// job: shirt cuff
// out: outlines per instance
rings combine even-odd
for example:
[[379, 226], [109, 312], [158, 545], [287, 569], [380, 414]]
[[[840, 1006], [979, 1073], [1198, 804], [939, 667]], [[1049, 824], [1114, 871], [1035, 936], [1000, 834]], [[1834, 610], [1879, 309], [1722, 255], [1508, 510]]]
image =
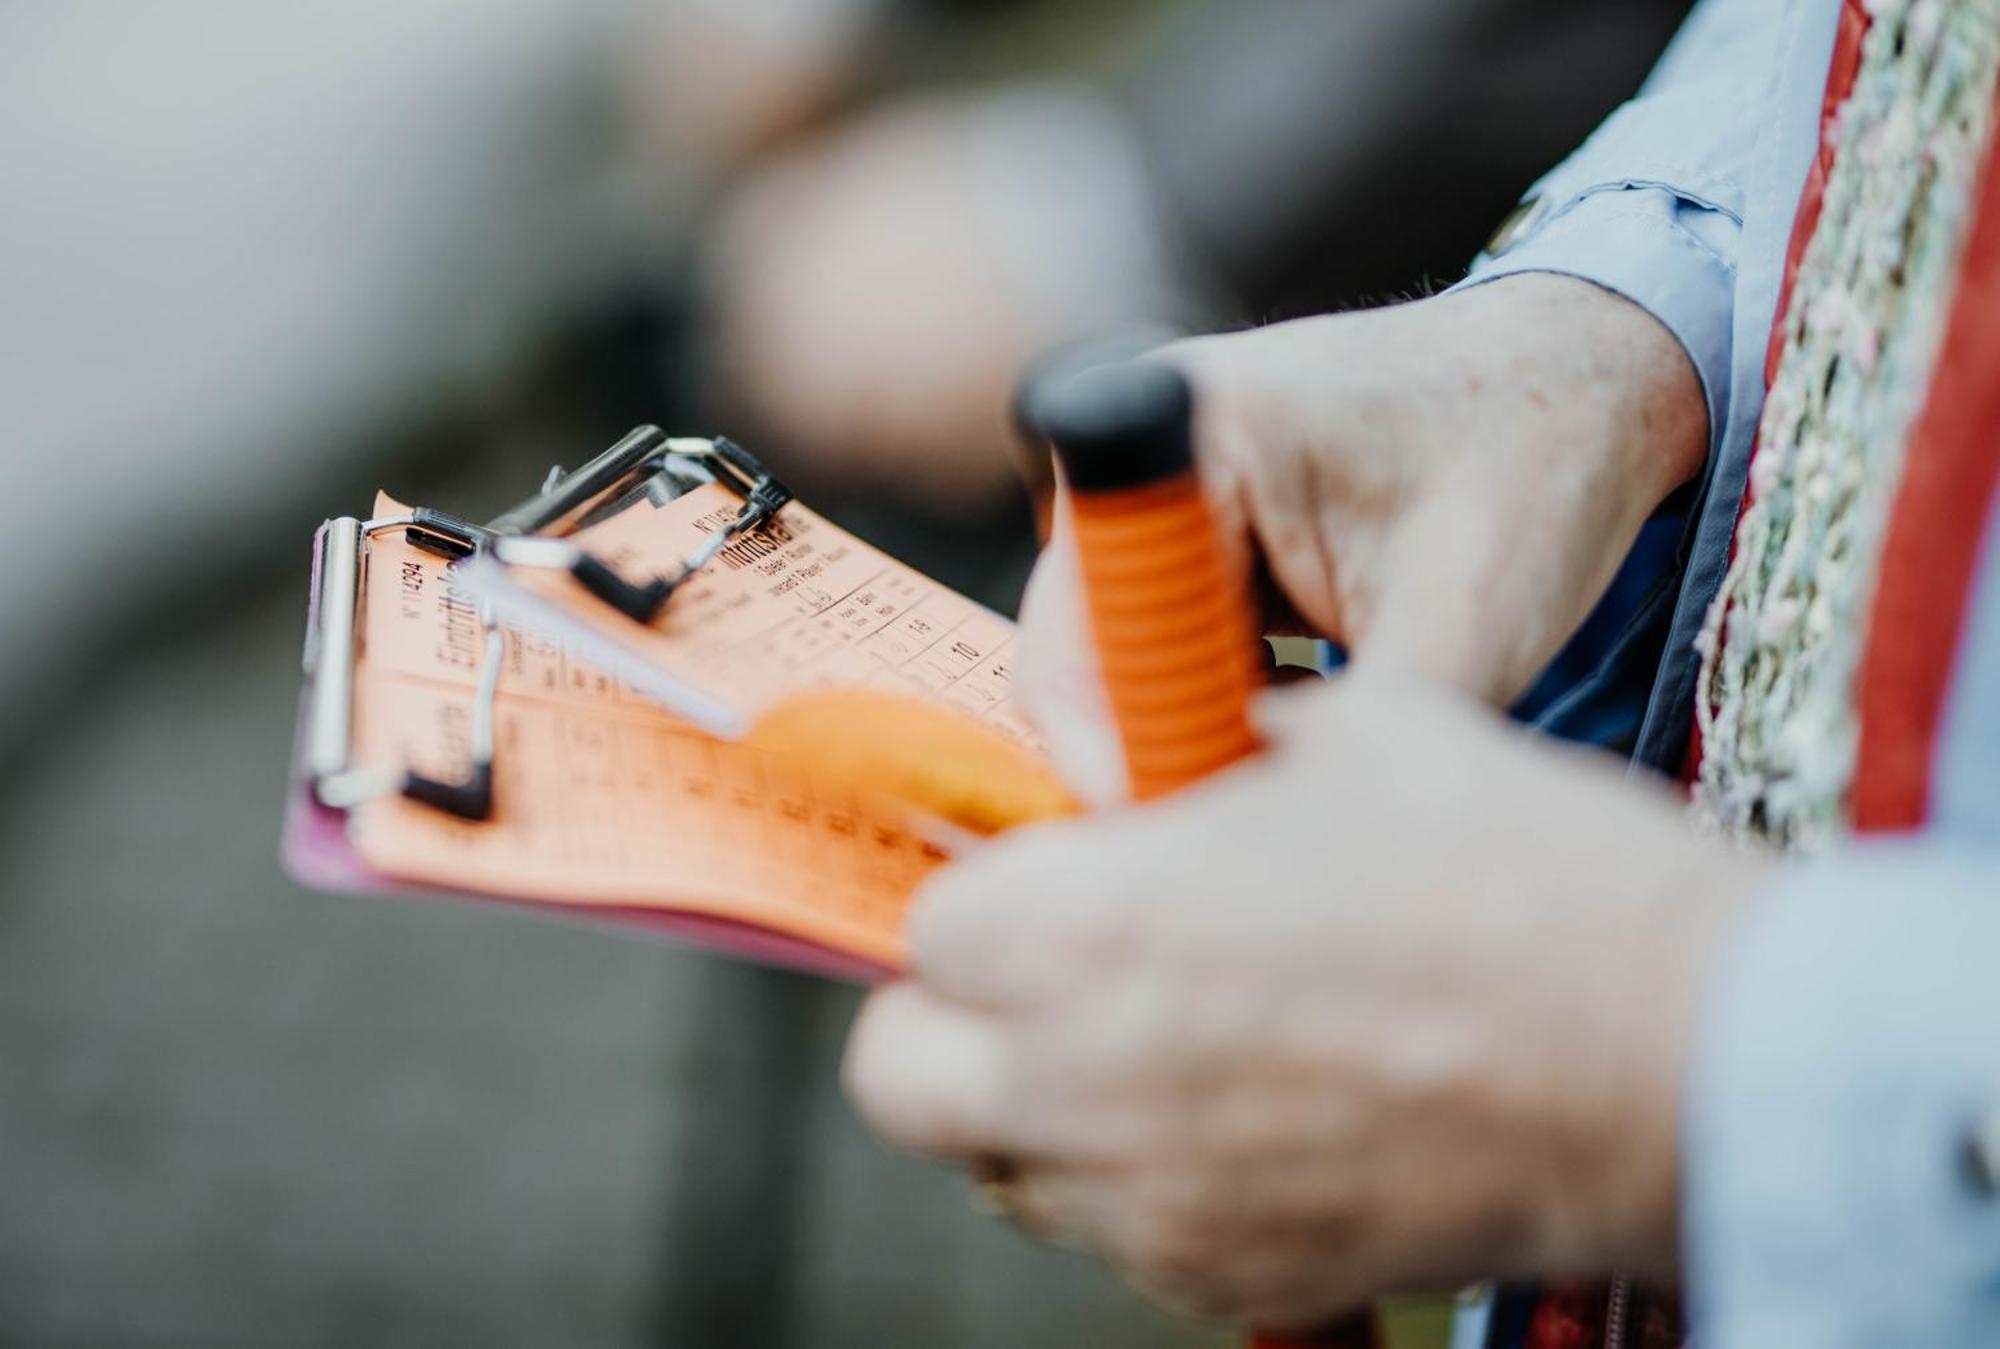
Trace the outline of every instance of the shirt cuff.
[[1685, 350], [1701, 383], [1708, 410], [1711, 451], [1724, 427], [1730, 389], [1735, 271], [1731, 258], [1739, 224], [1731, 217], [1660, 186], [1625, 186], [1593, 192], [1576, 200], [1497, 255], [1483, 255], [1454, 292], [1523, 273], [1561, 274], [1591, 282], [1636, 304], [1662, 322]]
[[1689, 1079], [1684, 1118], [1684, 1240], [1696, 1339], [1707, 1348], [2000, 1344], [2000, 1046], [2000, 860], [1990, 857], [1946, 861], [1908, 844], [1867, 847], [1787, 878], [1736, 933], [1706, 1000]]

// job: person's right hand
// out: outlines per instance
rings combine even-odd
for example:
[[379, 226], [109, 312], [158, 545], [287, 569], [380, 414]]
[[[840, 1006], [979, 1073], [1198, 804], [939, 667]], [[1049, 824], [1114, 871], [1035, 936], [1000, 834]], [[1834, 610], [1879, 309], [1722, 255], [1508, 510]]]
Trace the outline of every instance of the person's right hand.
[[1533, 737], [1459, 697], [1357, 671], [1328, 687], [1273, 696], [1258, 709], [1268, 748], [1248, 762], [1165, 800], [1010, 832], [931, 877], [908, 915], [909, 977], [874, 992], [850, 1036], [845, 1078], [853, 1101], [885, 1139], [1000, 1179], [994, 1200], [1030, 1232], [1103, 1254], [1152, 1297], [1179, 1311], [1282, 1329], [1323, 1324], [1367, 1297], [1487, 1279], [1671, 1272], [1679, 1245], [1680, 1109], [1703, 991], [1743, 916], [1772, 881], [1764, 859], [1690, 832], [1684, 810], [1660, 784], [1628, 783], [1611, 757]]
[[[1588, 615], [1655, 506], [1698, 470], [1707, 444], [1707, 406], [1693, 365], [1670, 331], [1636, 305], [1586, 282], [1552, 275], [1522, 275], [1436, 299], [1177, 343], [1158, 353], [1188, 374], [1197, 396], [1196, 446], [1204, 480], [1226, 535], [1245, 546], [1272, 589], [1271, 629], [1328, 637], [1349, 647], [1354, 661], [1449, 685], [1497, 706], [1518, 697]], [[1116, 795], [1118, 759], [1094, 668], [1072, 552], [1060, 527], [1030, 583], [1023, 611], [1022, 690], [1072, 784], [1091, 798]]]

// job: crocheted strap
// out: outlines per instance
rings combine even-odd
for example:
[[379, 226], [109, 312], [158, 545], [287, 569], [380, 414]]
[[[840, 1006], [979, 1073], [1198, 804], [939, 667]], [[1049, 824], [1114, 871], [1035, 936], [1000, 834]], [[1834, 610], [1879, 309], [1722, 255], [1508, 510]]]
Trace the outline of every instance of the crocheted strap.
[[1863, 60], [1864, 41], [1874, 21], [1864, 0], [1844, 0], [1821, 111], [1819, 147], [1809, 173], [1787, 250], [1786, 265], [1765, 364], [1765, 382], [1767, 390], [1776, 379], [1784, 347], [1784, 317], [1788, 312], [1803, 258], [1823, 211], [1827, 186], [1835, 163], [1837, 118], [1856, 86]]
[[[1819, 147], [1809, 172], [1788, 244], [1785, 269], [1768, 342], [1764, 375], [1767, 392], [1776, 379], [1785, 346], [1786, 323], [1802, 260], [1823, 213], [1826, 191], [1837, 153], [1836, 134], [1838, 114], [1853, 92], [1861, 70], [1865, 40], [1873, 22], [1865, 0], [1844, 0], [1821, 109]], [[1683, 785], [1694, 782], [1705, 750], [1699, 722], [1692, 726], [1680, 775]], [[1746, 478], [1738, 503], [1737, 529], [1752, 501], [1752, 491]], [[1732, 537], [1729, 557], [1734, 561], [1737, 541]]]

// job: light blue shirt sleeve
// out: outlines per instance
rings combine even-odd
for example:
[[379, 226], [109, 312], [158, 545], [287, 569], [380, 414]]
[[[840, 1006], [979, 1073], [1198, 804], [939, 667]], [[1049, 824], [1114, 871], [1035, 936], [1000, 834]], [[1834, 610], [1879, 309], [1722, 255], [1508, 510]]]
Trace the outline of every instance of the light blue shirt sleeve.
[[1764, 110], [1770, 100], [1791, 5], [1781, 0], [1703, 0], [1638, 96], [1614, 113], [1578, 151], [1531, 187], [1518, 214], [1457, 289], [1529, 272], [1573, 275], [1627, 297], [1658, 318], [1685, 347], [1707, 394], [1712, 442], [1725, 425], [1730, 390], [1737, 256]]
[[1795, 876], [1761, 904], [1735, 942], [1709, 999], [1691, 1080], [1685, 1132], [1684, 1228], [1693, 1326], [1702, 1349], [1974, 1349], [2000, 1345], [2000, 1200], [1985, 1177], [1978, 1142], [2000, 1113], [2000, 859], [1907, 843], [1864, 847]]
[[1939, 741], [1930, 823], [1919, 837], [1862, 845], [1791, 876], [1748, 918], [1707, 996], [1685, 1103], [1684, 1226], [1695, 1329], [1703, 1349], [1859, 1349], [1888, 1345], [1957, 1349], [2000, 1345], [2000, 501], [1995, 501], [1969, 624], [1954, 669], [1951, 708]]

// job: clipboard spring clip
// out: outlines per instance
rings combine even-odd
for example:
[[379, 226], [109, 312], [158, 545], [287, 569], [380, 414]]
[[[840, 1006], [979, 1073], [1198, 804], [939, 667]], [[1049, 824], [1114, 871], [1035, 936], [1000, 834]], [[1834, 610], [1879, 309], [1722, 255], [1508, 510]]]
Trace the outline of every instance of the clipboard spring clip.
[[457, 780], [429, 776], [412, 769], [393, 772], [351, 764], [355, 663], [358, 656], [365, 541], [376, 535], [402, 528], [410, 541], [435, 552], [467, 557], [480, 546], [479, 528], [425, 507], [405, 514], [362, 521], [349, 516], [329, 521], [322, 532], [316, 569], [315, 622], [309, 632], [304, 666], [316, 683], [306, 749], [307, 768], [316, 798], [325, 806], [346, 810], [375, 797], [396, 794], [470, 822], [490, 820], [494, 803], [494, 756], [497, 689], [504, 656], [504, 638], [489, 609], [482, 605], [474, 614], [483, 638], [467, 744], [468, 770]]
[[[589, 593], [636, 623], [651, 624], [681, 586], [704, 569], [733, 539], [769, 524], [793, 497], [792, 491], [738, 444], [726, 439], [668, 438], [647, 426], [632, 433], [589, 464], [569, 475], [552, 474], [543, 491], [487, 525], [489, 554], [505, 565], [564, 569]], [[606, 561], [562, 537], [621, 512], [643, 500], [659, 505], [704, 482], [720, 481], [743, 498], [736, 515], [706, 537], [673, 571], [633, 583]]]
[[[365, 540], [401, 528], [409, 544], [455, 561], [482, 553], [508, 565], [565, 569], [591, 594], [639, 624], [652, 623], [679, 587], [709, 564], [733, 539], [769, 524], [794, 494], [753, 456], [728, 439], [670, 438], [655, 426], [641, 426], [574, 472], [552, 471], [540, 491], [482, 526], [427, 506], [365, 522], [348, 516], [328, 522], [322, 533], [316, 579], [317, 619], [308, 637], [305, 666], [317, 683], [305, 759], [315, 795], [325, 805], [344, 810], [376, 796], [397, 794], [470, 822], [488, 821], [494, 812], [495, 709], [505, 641], [489, 610], [476, 612], [483, 639], [468, 742], [469, 770], [456, 782], [407, 770], [397, 774], [352, 765], [353, 694]], [[702, 484], [720, 481], [744, 498], [735, 516], [703, 539], [673, 573], [633, 583], [602, 559], [564, 537], [643, 502], [663, 504]]]

